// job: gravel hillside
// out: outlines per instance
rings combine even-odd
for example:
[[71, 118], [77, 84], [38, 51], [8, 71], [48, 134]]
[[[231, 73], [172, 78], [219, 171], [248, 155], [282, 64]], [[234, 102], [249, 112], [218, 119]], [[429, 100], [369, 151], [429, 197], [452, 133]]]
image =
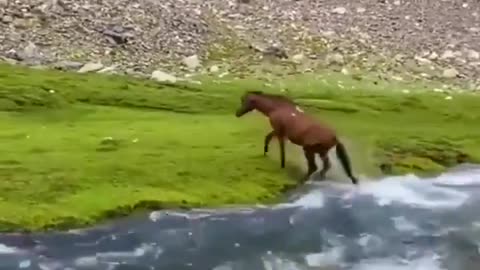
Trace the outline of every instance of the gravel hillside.
[[309, 66], [333, 66], [339, 70], [364, 69], [376, 70], [400, 80], [407, 77], [440, 78], [447, 80], [469, 80], [472, 91], [480, 85], [477, 79], [480, 69], [480, 2], [476, 0], [311, 0], [18, 0], [0, 0], [0, 55], [7, 61], [39, 66], [52, 65], [60, 68], [107, 72], [120, 71], [149, 74], [155, 70], [171, 72], [178, 66], [193, 69], [207, 65], [208, 60], [218, 60], [229, 63], [238, 59], [236, 52], [241, 51], [246, 58], [272, 55]]

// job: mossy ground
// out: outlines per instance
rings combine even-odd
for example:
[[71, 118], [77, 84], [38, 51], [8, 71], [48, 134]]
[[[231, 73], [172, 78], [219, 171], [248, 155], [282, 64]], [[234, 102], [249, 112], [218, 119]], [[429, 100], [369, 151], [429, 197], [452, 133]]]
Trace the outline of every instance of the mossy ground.
[[[298, 75], [269, 78], [270, 86], [264, 86], [265, 81], [250, 79], [221, 78], [204, 76], [197, 78], [202, 84], [182, 83], [171, 85], [111, 75], [77, 74], [0, 65], [0, 229], [6, 231], [26, 229], [67, 228], [87, 225], [106, 218], [129, 213], [137, 208], [212, 206], [274, 202], [284, 190], [295, 186], [302, 173], [303, 157], [296, 146], [288, 145], [287, 161], [289, 170], [280, 170], [275, 140], [269, 158], [263, 157], [263, 137], [269, 129], [268, 121], [257, 113], [238, 119], [233, 115], [243, 91], [254, 88], [283, 93], [296, 99], [305, 109], [336, 128], [347, 144], [357, 174], [378, 175], [383, 171], [389, 173], [418, 172], [436, 172], [459, 162], [480, 160], [480, 97], [472, 94], [451, 94], [452, 99], [445, 99], [447, 94], [434, 92], [420, 85], [394, 85], [357, 79], [338, 74]], [[409, 95], [401, 92], [406, 87], [411, 87]]]

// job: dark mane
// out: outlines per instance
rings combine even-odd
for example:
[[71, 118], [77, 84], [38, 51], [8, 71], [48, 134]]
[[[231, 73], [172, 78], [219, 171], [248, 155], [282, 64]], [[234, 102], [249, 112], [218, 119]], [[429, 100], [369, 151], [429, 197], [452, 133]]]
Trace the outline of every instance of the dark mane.
[[253, 94], [262, 96], [278, 101], [284, 102], [295, 105], [297, 104], [294, 101], [287, 97], [282, 95], [276, 94], [265, 93], [261, 91], [255, 90], [251, 90], [253, 91], [248, 91], [247, 94]]

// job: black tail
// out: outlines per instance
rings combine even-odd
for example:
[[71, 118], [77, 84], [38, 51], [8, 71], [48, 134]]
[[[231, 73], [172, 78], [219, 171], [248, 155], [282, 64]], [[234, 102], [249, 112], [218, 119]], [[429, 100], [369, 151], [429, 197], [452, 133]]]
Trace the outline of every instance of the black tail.
[[336, 147], [336, 152], [337, 156], [341, 163], [346, 173], [349, 177], [354, 185], [358, 183], [358, 180], [353, 176], [351, 168], [350, 160], [345, 147], [342, 143], [338, 141]]

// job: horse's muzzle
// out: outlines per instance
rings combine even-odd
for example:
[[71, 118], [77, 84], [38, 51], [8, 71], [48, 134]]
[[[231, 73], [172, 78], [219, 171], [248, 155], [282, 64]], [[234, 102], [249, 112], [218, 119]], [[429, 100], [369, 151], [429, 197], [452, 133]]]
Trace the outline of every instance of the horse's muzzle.
[[235, 114], [237, 118], [238, 117], [241, 117], [244, 113], [243, 114], [242, 110], [238, 109], [240, 110], [237, 110]]

